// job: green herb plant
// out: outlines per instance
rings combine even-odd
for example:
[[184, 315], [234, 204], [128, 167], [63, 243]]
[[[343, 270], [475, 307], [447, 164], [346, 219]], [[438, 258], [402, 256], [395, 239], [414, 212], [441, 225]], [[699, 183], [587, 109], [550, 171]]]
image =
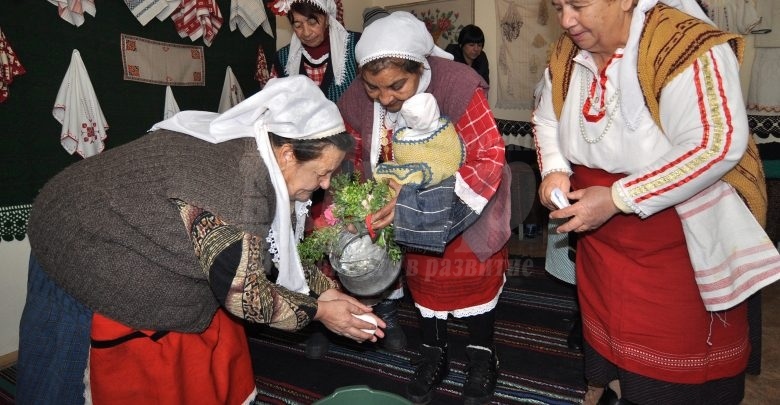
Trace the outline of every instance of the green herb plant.
[[[362, 181], [360, 173], [356, 172], [352, 174], [342, 174], [332, 177], [329, 191], [333, 197], [333, 204], [325, 210], [325, 220], [329, 225], [314, 230], [298, 244], [298, 252], [302, 262], [306, 266], [314, 265], [331, 252], [341, 230], [345, 229], [350, 225], [359, 230], [367, 228], [366, 223], [367, 217], [387, 204], [393, 198], [393, 192], [387, 183], [370, 180]], [[390, 258], [394, 262], [400, 261], [402, 256], [401, 250], [394, 240], [392, 225], [376, 231], [372, 237], [375, 244], [386, 249]]]

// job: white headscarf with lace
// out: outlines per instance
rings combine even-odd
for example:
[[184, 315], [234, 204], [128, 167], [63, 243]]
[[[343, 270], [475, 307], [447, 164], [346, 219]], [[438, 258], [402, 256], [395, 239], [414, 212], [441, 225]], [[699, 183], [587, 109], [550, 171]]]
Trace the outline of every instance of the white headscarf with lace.
[[212, 143], [218, 143], [248, 136], [256, 140], [258, 151], [270, 174], [276, 198], [276, 208], [271, 234], [276, 252], [275, 257], [279, 272], [277, 283], [293, 291], [308, 293], [308, 288], [296, 246], [303, 234], [303, 226], [309, 202], [295, 202], [295, 209], [297, 218], [296, 231], [292, 230], [289, 194], [286, 183], [276, 160], [269, 138], [269, 132], [288, 139], [319, 139], [345, 132], [345, 127], [337, 106], [329, 100], [311, 79], [301, 74], [288, 77], [271, 79], [262, 90], [221, 114], [202, 111], [183, 111], [168, 119], [155, 124], [151, 130], [166, 129], [184, 133]]
[[[355, 48], [356, 59], [360, 67], [371, 61], [388, 57], [405, 59], [421, 63], [424, 68], [415, 94], [420, 94], [426, 90], [431, 80], [431, 71], [427, 56], [435, 56], [452, 60], [453, 56], [436, 45], [423, 22], [407, 11], [395, 11], [387, 16], [373, 22], [365, 28]], [[372, 149], [370, 155], [372, 169], [378, 162], [380, 146], [379, 139], [382, 131], [383, 109], [379, 102], [374, 101], [374, 124], [372, 132]], [[405, 125], [401, 116], [393, 130]]]
[[[347, 31], [344, 27], [337, 19], [338, 8], [334, 0], [278, 0], [273, 5], [277, 14], [286, 15], [290, 10], [292, 4], [298, 2], [307, 2], [314, 5], [325, 12], [328, 18], [330, 53], [329, 51], [336, 85], [343, 85], [346, 75], [346, 52], [348, 37]], [[298, 74], [302, 55], [305, 51], [301, 42], [297, 35], [293, 35], [291, 39], [288, 59], [285, 68], [285, 73], [288, 75]]]

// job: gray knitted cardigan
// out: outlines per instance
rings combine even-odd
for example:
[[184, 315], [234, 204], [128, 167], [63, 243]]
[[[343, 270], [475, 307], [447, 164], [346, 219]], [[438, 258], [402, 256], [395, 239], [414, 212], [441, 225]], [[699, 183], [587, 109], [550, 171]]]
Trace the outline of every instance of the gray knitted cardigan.
[[210, 211], [244, 230], [260, 236], [265, 240], [275, 211], [275, 200], [268, 172], [257, 151], [254, 139], [243, 138], [214, 145], [173, 131], [158, 130], [133, 141], [71, 165], [51, 179], [42, 189], [34, 202], [28, 227], [32, 253], [55, 283], [94, 311], [138, 329], [198, 332], [207, 328], [218, 305], [205, 274], [196, 259], [192, 244], [178, 210], [168, 199], [174, 197]]

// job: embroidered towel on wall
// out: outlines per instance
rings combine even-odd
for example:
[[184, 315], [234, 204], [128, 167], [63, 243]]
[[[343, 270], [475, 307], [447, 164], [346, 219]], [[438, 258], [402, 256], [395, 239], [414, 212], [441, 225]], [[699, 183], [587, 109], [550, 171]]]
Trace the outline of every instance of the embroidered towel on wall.
[[157, 15], [166, 9], [168, 5], [166, 1], [158, 0], [124, 0], [125, 3], [139, 22], [144, 26]]
[[166, 86], [166, 91], [164, 107], [163, 120], [170, 118], [180, 111], [180, 109], [175, 99], [170, 86]]
[[555, 18], [555, 11], [547, 0], [495, 0], [496, 18], [496, 47], [497, 51], [495, 72], [498, 79], [496, 83], [491, 82], [491, 92], [497, 91], [496, 107], [510, 109], [532, 109], [534, 100], [534, 87], [541, 78], [546, 67], [548, 48], [558, 37], [562, 31]]
[[704, 0], [707, 14], [716, 25], [720, 29], [744, 35], [749, 33], [762, 21], [752, 0]]
[[121, 49], [125, 80], [136, 81], [154, 84], [185, 86], [205, 86], [205, 60], [202, 46], [193, 46], [162, 42], [129, 35], [121, 34]]
[[182, 38], [189, 37], [193, 42], [202, 36], [206, 46], [210, 46], [214, 39], [223, 22], [223, 18], [219, 8], [214, 0], [181, 0], [181, 7], [176, 10], [171, 17], [173, 19], [177, 31]]
[[258, 46], [258, 50], [256, 66], [255, 75], [255, 79], [260, 85], [261, 90], [271, 78], [270, 75], [266, 57], [262, 46]]
[[756, 0], [758, 14], [762, 16], [759, 25], [755, 27], [754, 32], [764, 32], [756, 35], [754, 44], [756, 48], [780, 48], [780, 3], [776, 0]]
[[106, 131], [109, 127], [101, 109], [87, 72], [78, 50], [73, 50], [71, 61], [54, 103], [53, 114], [54, 118], [62, 124], [60, 139], [62, 145], [69, 154], [76, 152], [85, 159], [103, 151], [104, 147], [103, 141], [107, 138]]
[[218, 112], [221, 113], [229, 109], [244, 100], [244, 94], [230, 66], [227, 66], [221, 97], [218, 108]]
[[230, 30], [234, 31], [238, 28], [241, 33], [246, 37], [251, 36], [258, 27], [262, 26], [263, 30], [270, 36], [273, 37], [273, 33], [262, 0], [232, 0], [231, 4], [229, 24]]
[[96, 9], [94, 0], [47, 0], [58, 7], [58, 13], [62, 19], [78, 27], [82, 25], [85, 20], [84, 13], [90, 14], [93, 18], [96, 14]]
[[6, 38], [1, 29], [0, 31], [0, 103], [4, 102], [9, 96], [9, 87], [15, 77], [25, 74], [26, 72]]
[[174, 11], [178, 9], [181, 4], [181, 0], [160, 0], [166, 4], [165, 8], [157, 14], [156, 18], [161, 21], [163, 21], [172, 15]]
[[[762, 17], [761, 23], [754, 29], [755, 45], [755, 55], [752, 67], [747, 102], [747, 114], [758, 116], [780, 116], [780, 69], [777, 68], [780, 64], [780, 5], [777, 0], [758, 0], [757, 5], [759, 12]], [[756, 136], [755, 138], [758, 143], [776, 142], [780, 141], [780, 136], [769, 136], [765, 138]]]

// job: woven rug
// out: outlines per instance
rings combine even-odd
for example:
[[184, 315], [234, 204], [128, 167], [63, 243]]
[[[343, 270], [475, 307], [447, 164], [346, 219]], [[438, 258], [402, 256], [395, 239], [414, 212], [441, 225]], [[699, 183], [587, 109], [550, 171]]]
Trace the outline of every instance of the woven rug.
[[[569, 350], [566, 343], [572, 315], [576, 307], [573, 288], [548, 275], [543, 269], [544, 259], [514, 257], [508, 279], [497, 308], [496, 343], [501, 368], [493, 403], [578, 404], [584, 393], [585, 387], [581, 352]], [[307, 331], [288, 333], [258, 326], [250, 330], [250, 343], [261, 402], [271, 404], [309, 404], [343, 386], [366, 385], [373, 389], [403, 394], [405, 385], [413, 373], [410, 361], [420, 343], [416, 309], [406, 298], [401, 304], [399, 318], [409, 340], [407, 350], [397, 354], [387, 352], [372, 343], [358, 344], [331, 334], [330, 352], [320, 360], [307, 359], [304, 354]], [[462, 322], [450, 320], [448, 332], [450, 339], [450, 371], [442, 384], [436, 389], [432, 404], [461, 403], [460, 394], [464, 380], [466, 329]]]
[[0, 405], [11, 405], [15, 403], [14, 398], [15, 394], [16, 376], [16, 370], [15, 365], [7, 368], [0, 370]]
[[[573, 288], [557, 280], [544, 271], [544, 259], [514, 256], [508, 274], [508, 280], [497, 307], [496, 346], [500, 361], [500, 372], [493, 404], [512, 404], [521, 403], [558, 405], [578, 404], [584, 394], [585, 386], [581, 353], [567, 349], [566, 340], [571, 323], [571, 316], [576, 307]], [[310, 404], [330, 394], [339, 387], [364, 384], [374, 389], [403, 394], [405, 383], [413, 373], [410, 360], [420, 342], [416, 310], [407, 298], [400, 305], [399, 318], [409, 340], [408, 348], [400, 354], [389, 353], [370, 343], [358, 344], [332, 335], [331, 349], [323, 359], [311, 360], [304, 356], [306, 330], [296, 333], [286, 333], [266, 327], [249, 328], [250, 343], [259, 394], [257, 404]], [[464, 379], [466, 328], [460, 321], [450, 321], [448, 331], [450, 338], [450, 370], [445, 380], [436, 390], [431, 405], [460, 403], [460, 393]], [[0, 370], [0, 405], [13, 405], [17, 370], [11, 367]]]

